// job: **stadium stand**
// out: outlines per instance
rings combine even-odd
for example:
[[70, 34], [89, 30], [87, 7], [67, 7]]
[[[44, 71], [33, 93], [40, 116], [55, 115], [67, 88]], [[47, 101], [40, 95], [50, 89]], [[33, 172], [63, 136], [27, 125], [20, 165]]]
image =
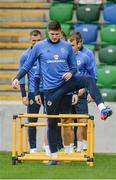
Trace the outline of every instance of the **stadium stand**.
[[65, 23], [69, 21], [72, 21], [73, 13], [73, 3], [52, 3], [50, 7], [49, 13], [51, 21], [52, 20], [56, 20], [56, 19], [61, 23]]
[[80, 32], [82, 34], [83, 38], [84, 44], [96, 44], [98, 30], [98, 26], [95, 24], [75, 24], [74, 27], [74, 32]]
[[102, 44], [109, 44], [116, 45], [116, 24], [113, 24], [107, 25], [106, 24], [102, 26], [100, 31], [101, 41]]
[[102, 96], [105, 102], [106, 101], [116, 101], [116, 82], [115, 78], [116, 74], [115, 73], [116, 67], [114, 66], [110, 66], [104, 65], [106, 66], [100, 66], [102, 67], [98, 68], [98, 86], [102, 89], [100, 89]]
[[116, 3], [116, 0], [108, 0], [106, 1]]
[[30, 44], [28, 43], [29, 39], [29, 32], [33, 29], [41, 29], [41, 30], [44, 35], [46, 25], [48, 20], [47, 13], [48, 15], [48, 10], [50, 3], [46, 0], [40, 2], [38, 1], [33, 1], [35, 2], [28, 0], [27, 1], [21, 0], [20, 1], [14, 0], [6, 1], [8, 0], [4, 1], [1, 1], [0, 4], [0, 71], [0, 100], [17, 100], [21, 99], [20, 97], [19, 90], [13, 90], [11, 86], [11, 81], [13, 77], [14, 79], [16, 72], [17, 74], [18, 62], [19, 58], [21, 54]]
[[116, 14], [115, 16], [116, 10], [116, 4], [114, 3], [105, 3], [103, 9], [103, 13], [104, 21], [105, 23], [116, 24]]
[[105, 101], [109, 101], [116, 102], [116, 89], [104, 88], [103, 87], [100, 91], [104, 100]]
[[76, 12], [77, 20], [78, 21], [85, 23], [90, 23], [97, 22], [99, 20], [100, 16], [100, 7], [101, 7], [98, 3], [97, 5], [95, 4], [78, 4], [76, 8]]
[[70, 32], [72, 19], [73, 17], [73, 4], [74, 6], [73, 2], [68, 3], [64, 3], [64, 1], [58, 1], [60, 2], [55, 2], [51, 3], [50, 9], [49, 12], [49, 16], [50, 20], [56, 20], [56, 19], [62, 24], [62, 28], [66, 35], [68, 36]]
[[98, 79], [97, 83], [99, 87], [104, 88], [115, 88], [116, 86], [116, 67], [112, 65], [101, 65], [103, 66], [98, 66], [97, 69], [97, 73]]
[[109, 65], [115, 65], [116, 63], [116, 46], [112, 45], [109, 45], [105, 47], [101, 47], [99, 51], [99, 59], [100, 63], [105, 63]]
[[81, 4], [102, 4], [103, 2], [103, 0], [80, 0], [76, 1], [79, 2]]
[[[115, 68], [116, 58], [116, 27], [115, 16], [112, 17], [113, 12], [114, 14], [116, 4], [116, 0], [109, 0], [105, 1], [101, 0], [42, 0], [35, 0], [34, 2], [30, 0], [6, 0], [4, 1], [0, 1], [0, 71], [1, 69], [0, 78], [0, 90], [1, 94], [0, 99], [5, 100], [5, 99], [10, 100], [10, 99], [15, 100], [20, 99], [19, 94], [19, 90], [12, 90], [10, 86], [11, 82], [10, 78], [12, 79], [18, 69], [18, 61], [21, 54], [29, 45], [28, 41], [29, 39], [29, 32], [33, 29], [40, 28], [43, 34], [46, 32], [46, 25], [50, 19], [58, 19], [62, 24], [62, 28], [66, 35], [69, 35], [71, 31], [80, 31], [84, 38], [84, 44], [94, 52], [97, 58], [97, 64], [101, 63], [98, 67], [98, 84], [101, 89], [104, 100], [114, 101], [115, 93], [114, 88], [116, 84], [114, 80], [116, 67]], [[110, 79], [109, 76], [106, 84], [106, 75], [110, 70]], [[112, 96], [111, 97], [110, 92], [112, 92]], [[6, 94], [6, 96], [3, 95]]]

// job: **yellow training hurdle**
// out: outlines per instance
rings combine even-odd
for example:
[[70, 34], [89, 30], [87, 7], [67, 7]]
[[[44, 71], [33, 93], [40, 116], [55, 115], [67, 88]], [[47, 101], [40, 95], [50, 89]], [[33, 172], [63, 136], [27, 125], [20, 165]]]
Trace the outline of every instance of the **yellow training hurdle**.
[[[89, 166], [93, 166], [94, 152], [94, 117], [89, 115], [75, 114], [64, 114], [56, 115], [36, 114], [18, 114], [20, 115], [15, 115], [13, 116], [12, 131], [12, 163], [14, 166], [17, 162], [21, 162], [23, 160], [43, 160], [47, 161], [49, 160], [68, 161], [85, 161]], [[78, 153], [76, 152], [72, 153], [67, 155], [62, 152], [59, 152], [57, 158], [55, 158], [45, 155], [45, 153], [43, 152], [29, 153], [28, 150], [28, 127], [47, 126], [47, 122], [43, 122], [29, 123], [27, 122], [23, 123], [22, 120], [24, 118], [63, 118], [69, 118], [76, 119], [74, 118], [81, 119], [87, 119], [87, 123], [58, 123], [58, 126], [83, 126], [87, 127], [87, 152]], [[18, 141], [18, 145], [17, 143]]]

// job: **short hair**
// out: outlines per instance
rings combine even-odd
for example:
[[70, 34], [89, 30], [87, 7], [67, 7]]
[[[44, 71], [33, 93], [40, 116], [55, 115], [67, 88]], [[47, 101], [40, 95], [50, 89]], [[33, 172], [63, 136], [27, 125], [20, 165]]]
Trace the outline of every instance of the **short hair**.
[[48, 30], [57, 30], [55, 31], [60, 30], [61, 30], [61, 26], [59, 22], [56, 20], [52, 21], [48, 24]]
[[61, 33], [66, 41], [67, 41], [67, 37], [64, 31], [61, 31]]
[[75, 40], [76, 40], [77, 43], [84, 41], [83, 40], [82, 36], [80, 32], [74, 32], [73, 34], [72, 32], [72, 36], [71, 34], [69, 38], [71, 42]]
[[41, 32], [39, 31], [41, 30], [34, 30], [30, 32], [30, 36], [38, 36], [38, 35], [42, 36]]

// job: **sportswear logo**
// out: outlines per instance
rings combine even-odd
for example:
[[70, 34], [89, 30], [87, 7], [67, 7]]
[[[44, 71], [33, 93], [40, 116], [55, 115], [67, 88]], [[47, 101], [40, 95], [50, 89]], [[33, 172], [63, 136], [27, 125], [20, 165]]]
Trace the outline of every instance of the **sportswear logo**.
[[52, 105], [52, 101], [49, 100], [47, 103], [48, 106], [51, 106]]

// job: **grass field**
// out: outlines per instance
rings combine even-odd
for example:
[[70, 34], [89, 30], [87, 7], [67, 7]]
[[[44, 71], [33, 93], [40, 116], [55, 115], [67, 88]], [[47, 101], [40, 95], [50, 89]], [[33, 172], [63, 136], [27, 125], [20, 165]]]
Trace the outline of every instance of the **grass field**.
[[67, 163], [61, 162], [61, 164], [56, 166], [47, 166], [42, 163], [43, 162], [37, 161], [26, 161], [13, 166], [11, 163], [11, 153], [9, 152], [0, 152], [0, 179], [116, 179], [116, 154], [97, 154], [95, 155], [95, 159], [94, 166], [92, 167], [87, 166], [85, 162], [75, 162]]

